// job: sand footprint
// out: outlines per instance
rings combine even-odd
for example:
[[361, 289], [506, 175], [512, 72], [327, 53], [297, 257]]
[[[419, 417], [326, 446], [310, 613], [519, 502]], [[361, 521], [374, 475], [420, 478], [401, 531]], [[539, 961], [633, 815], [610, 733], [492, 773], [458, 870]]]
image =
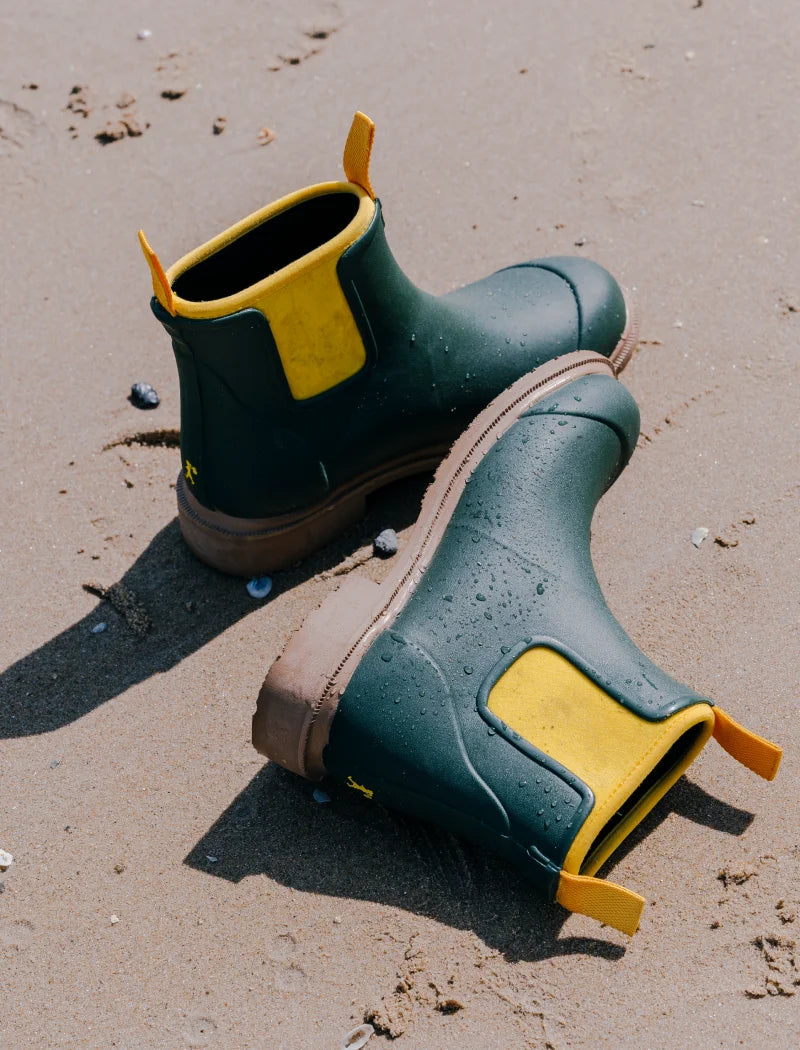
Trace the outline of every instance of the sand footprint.
[[326, 40], [342, 26], [344, 19], [339, 5], [331, 0], [317, 0], [308, 14], [299, 26], [288, 20], [294, 17], [288, 9], [283, 20], [284, 24], [277, 27], [282, 44], [276, 48], [272, 61], [268, 65], [268, 69], [274, 72], [279, 71], [285, 67], [298, 65], [321, 51]]
[[186, 1024], [182, 1033], [182, 1038], [187, 1047], [198, 1048], [209, 1046], [216, 1041], [218, 1028], [216, 1021], [210, 1017], [196, 1013], [187, 1015]]
[[32, 943], [35, 933], [35, 926], [30, 920], [22, 919], [20, 920], [6, 920], [0, 924], [0, 947], [12, 949], [19, 951], [25, 949]]

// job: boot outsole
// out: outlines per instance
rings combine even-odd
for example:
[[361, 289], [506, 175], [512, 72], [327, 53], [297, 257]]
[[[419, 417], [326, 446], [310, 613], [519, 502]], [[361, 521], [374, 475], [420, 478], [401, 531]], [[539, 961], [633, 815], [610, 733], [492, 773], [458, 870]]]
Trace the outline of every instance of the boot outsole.
[[[194, 497], [182, 473], [177, 482], [178, 517], [185, 543], [201, 561], [223, 572], [248, 578], [284, 569], [307, 557], [335, 538], [364, 515], [366, 496], [396, 480], [433, 469], [441, 462], [449, 446], [439, 446], [422, 450], [388, 463], [334, 491], [322, 502], [301, 512], [258, 519], [240, 518], [209, 510]], [[617, 376], [628, 364], [638, 341], [639, 325], [638, 313], [626, 293], [627, 323], [622, 336], [609, 358], [605, 359]]]
[[406, 550], [387, 579], [379, 584], [359, 578], [347, 580], [308, 618], [270, 668], [260, 692], [253, 720], [253, 743], [257, 750], [281, 765], [309, 779], [318, 780], [326, 774], [323, 755], [338, 702], [364, 653], [377, 635], [392, 623], [413, 593], [438, 546], [473, 470], [502, 435], [532, 406], [573, 380], [589, 374], [617, 375], [613, 364], [607, 357], [580, 350], [546, 363], [517, 381], [488, 405], [462, 434], [438, 468], [423, 501], [420, 514]]

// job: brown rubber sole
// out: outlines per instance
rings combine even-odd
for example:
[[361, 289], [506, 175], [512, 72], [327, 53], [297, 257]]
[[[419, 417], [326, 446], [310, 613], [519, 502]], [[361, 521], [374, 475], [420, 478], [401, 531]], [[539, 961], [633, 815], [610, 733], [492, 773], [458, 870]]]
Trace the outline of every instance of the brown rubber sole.
[[[315, 552], [360, 519], [364, 515], [366, 496], [395, 480], [433, 469], [440, 463], [449, 446], [439, 446], [421, 450], [387, 463], [333, 491], [323, 501], [311, 508], [289, 514], [258, 519], [240, 518], [207, 509], [193, 496], [182, 474], [177, 481], [178, 518], [185, 543], [200, 560], [223, 572], [248, 578], [286, 568]], [[628, 363], [638, 340], [639, 323], [637, 311], [626, 294], [627, 320], [623, 334], [608, 361], [617, 376]]]
[[282, 766], [314, 781], [325, 776], [323, 753], [338, 702], [356, 667], [377, 633], [387, 628], [409, 600], [438, 546], [472, 472], [496, 442], [527, 409], [572, 380], [588, 374], [617, 374], [611, 362], [605, 357], [580, 350], [547, 363], [517, 381], [488, 405], [462, 434], [438, 468], [424, 498], [420, 513], [407, 547], [384, 582], [380, 584], [360, 578], [349, 578], [310, 615], [271, 667], [261, 688], [253, 721], [253, 743], [257, 750]]

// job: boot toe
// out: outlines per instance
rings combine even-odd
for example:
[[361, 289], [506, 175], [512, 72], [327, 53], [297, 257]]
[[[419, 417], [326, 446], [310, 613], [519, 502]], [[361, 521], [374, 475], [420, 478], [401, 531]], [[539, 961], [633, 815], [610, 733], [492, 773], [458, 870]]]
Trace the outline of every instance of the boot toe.
[[576, 302], [578, 314], [578, 341], [576, 349], [589, 350], [608, 356], [612, 354], [624, 334], [628, 320], [626, 302], [621, 288], [616, 280], [606, 269], [590, 260], [579, 257], [552, 257], [534, 260], [527, 265], [546, 270], [560, 277], [569, 285]]

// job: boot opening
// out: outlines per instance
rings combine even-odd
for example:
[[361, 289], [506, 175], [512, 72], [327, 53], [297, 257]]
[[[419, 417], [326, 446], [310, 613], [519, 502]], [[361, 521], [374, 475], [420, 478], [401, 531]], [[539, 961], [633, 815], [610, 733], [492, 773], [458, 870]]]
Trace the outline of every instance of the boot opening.
[[580, 867], [580, 874], [594, 874], [630, 832], [634, 829], [681, 774], [695, 753], [708, 737], [708, 724], [704, 721], [692, 726], [677, 739], [595, 836]]
[[187, 301], [208, 301], [227, 297], [254, 285], [301, 258], [342, 232], [355, 217], [359, 209], [360, 199], [355, 193], [339, 192], [311, 197], [266, 220], [178, 276], [172, 286], [176, 295]]

